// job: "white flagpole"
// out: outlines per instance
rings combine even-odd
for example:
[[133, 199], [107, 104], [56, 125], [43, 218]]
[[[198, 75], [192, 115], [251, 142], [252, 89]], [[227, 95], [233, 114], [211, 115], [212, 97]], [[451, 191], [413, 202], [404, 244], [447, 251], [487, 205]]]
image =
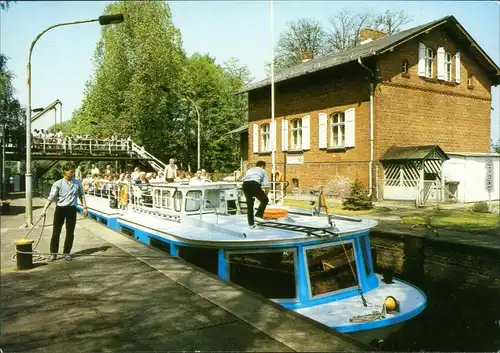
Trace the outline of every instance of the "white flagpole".
[[[274, 79], [275, 81], [274, 72], [274, 62], [275, 58], [274, 49], [274, 25], [273, 0], [270, 0], [270, 22], [271, 52], [271, 125], [275, 125], [275, 100]], [[271, 149], [272, 165], [271, 169], [272, 175], [272, 179], [274, 180], [276, 166], [275, 165], [276, 135], [276, 129], [275, 127], [271, 143]], [[273, 204], [276, 202], [275, 197], [275, 186], [274, 182], [271, 186], [271, 192]]]

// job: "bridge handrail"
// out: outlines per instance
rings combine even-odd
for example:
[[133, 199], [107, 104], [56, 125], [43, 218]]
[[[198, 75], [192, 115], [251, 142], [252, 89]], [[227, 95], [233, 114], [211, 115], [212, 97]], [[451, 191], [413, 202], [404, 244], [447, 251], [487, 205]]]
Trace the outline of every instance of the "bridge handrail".
[[163, 173], [166, 169], [167, 165], [165, 164], [160, 160], [155, 157], [144, 149], [144, 147], [140, 147], [132, 141], [131, 148], [132, 146], [132, 151], [136, 153], [142, 157], [153, 161], [158, 165], [156, 166], [152, 163], [151, 163], [153, 167], [157, 170], [157, 172], [163, 171]]

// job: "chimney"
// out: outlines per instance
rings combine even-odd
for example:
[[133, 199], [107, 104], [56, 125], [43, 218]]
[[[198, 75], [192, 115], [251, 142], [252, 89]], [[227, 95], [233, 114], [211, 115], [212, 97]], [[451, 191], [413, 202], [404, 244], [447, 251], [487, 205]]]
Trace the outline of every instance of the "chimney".
[[364, 44], [372, 41], [378, 39], [385, 37], [387, 34], [383, 32], [376, 30], [367, 28], [361, 30], [359, 36], [360, 44]]
[[310, 51], [306, 52], [303, 52], [301, 56], [302, 58], [302, 62], [304, 63], [313, 59], [313, 53]]

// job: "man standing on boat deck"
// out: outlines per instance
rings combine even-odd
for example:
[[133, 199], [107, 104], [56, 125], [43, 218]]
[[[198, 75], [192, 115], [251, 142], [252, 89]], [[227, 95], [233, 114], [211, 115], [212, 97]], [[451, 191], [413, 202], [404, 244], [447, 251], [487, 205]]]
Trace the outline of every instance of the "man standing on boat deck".
[[70, 252], [73, 244], [76, 221], [77, 206], [77, 200], [79, 197], [83, 207], [83, 216], [87, 217], [87, 207], [83, 191], [82, 186], [79, 180], [74, 178], [74, 169], [69, 163], [63, 167], [64, 177], [53, 184], [46, 205], [42, 211], [41, 216], [45, 215], [48, 208], [52, 202], [56, 201], [56, 207], [53, 222], [53, 230], [50, 245], [50, 250], [51, 254], [47, 260], [52, 261], [56, 259], [59, 248], [60, 235], [64, 222], [66, 222], [66, 233], [64, 245], [64, 252], [66, 261], [70, 261], [71, 257]]
[[262, 189], [262, 187], [269, 189], [269, 180], [265, 169], [266, 163], [263, 161], [258, 161], [255, 167], [248, 169], [243, 179], [243, 192], [244, 192], [247, 204], [247, 216], [248, 224], [251, 229], [255, 228], [254, 222], [254, 216], [253, 212], [254, 208], [254, 198], [259, 200], [260, 204], [255, 215], [255, 217], [262, 218], [264, 217], [264, 212], [269, 202], [267, 195], [267, 189], [265, 193]]
[[165, 173], [165, 181], [168, 183], [173, 183], [177, 177], [177, 166], [175, 163], [175, 159], [173, 158], [172, 157], [169, 161], [169, 163], [166, 168]]

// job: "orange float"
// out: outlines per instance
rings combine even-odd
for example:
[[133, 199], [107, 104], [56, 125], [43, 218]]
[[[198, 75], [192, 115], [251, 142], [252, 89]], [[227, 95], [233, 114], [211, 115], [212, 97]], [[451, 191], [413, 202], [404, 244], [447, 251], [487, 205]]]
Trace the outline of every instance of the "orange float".
[[276, 219], [284, 217], [286, 217], [288, 214], [287, 210], [278, 208], [269, 208], [271, 209], [266, 209], [264, 213], [264, 219]]

